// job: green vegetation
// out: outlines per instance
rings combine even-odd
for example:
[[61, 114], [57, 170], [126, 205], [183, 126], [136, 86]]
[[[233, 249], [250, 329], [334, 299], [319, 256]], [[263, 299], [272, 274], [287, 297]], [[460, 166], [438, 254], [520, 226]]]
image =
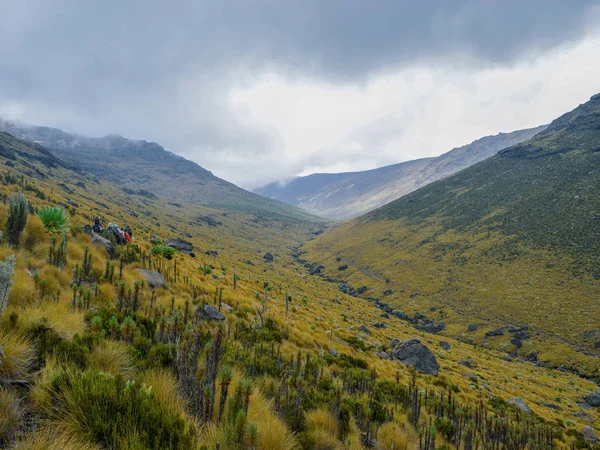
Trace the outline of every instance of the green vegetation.
[[51, 234], [63, 235], [69, 230], [69, 217], [63, 208], [50, 207], [49, 206], [40, 208], [36, 213], [42, 222], [46, 231]]

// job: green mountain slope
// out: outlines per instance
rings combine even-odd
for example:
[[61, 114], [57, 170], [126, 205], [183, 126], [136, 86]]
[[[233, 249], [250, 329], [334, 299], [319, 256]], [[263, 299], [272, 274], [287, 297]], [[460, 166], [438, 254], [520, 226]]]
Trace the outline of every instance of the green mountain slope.
[[236, 212], [243, 212], [253, 214], [263, 220], [299, 221], [318, 222], [322, 220], [304, 211], [281, 202], [265, 198], [240, 188], [215, 176], [209, 171], [195, 163], [166, 150], [157, 143], [137, 140], [131, 140], [118, 135], [110, 135], [99, 138], [91, 138], [68, 133], [58, 129], [34, 126], [0, 120], [0, 131], [5, 131], [21, 139], [36, 142], [48, 148], [59, 158], [68, 163], [107, 181], [120, 185], [131, 191], [148, 193], [177, 202], [184, 202]]
[[259, 194], [282, 201], [319, 215], [333, 219], [345, 219], [358, 216], [388, 203], [402, 196], [468, 167], [493, 155], [500, 150], [524, 141], [544, 130], [546, 126], [539, 127], [484, 137], [464, 146], [457, 148], [437, 157], [404, 162], [367, 171], [332, 174], [314, 174], [304, 177], [298, 177], [285, 184], [273, 183], [256, 190]]
[[[413, 320], [416, 326], [423, 326], [426, 321], [444, 323], [435, 330], [469, 341], [499, 348], [507, 352], [590, 373], [598, 369], [600, 338], [600, 315], [594, 304], [600, 293], [600, 197], [597, 192], [600, 185], [600, 96], [594, 96], [590, 101], [557, 119], [544, 131], [527, 141], [504, 150], [497, 155], [447, 178], [420, 189], [351, 222], [337, 227], [304, 246], [308, 260], [325, 266], [324, 273], [332, 279], [343, 280], [353, 286], [364, 286], [362, 295], [402, 308], [410, 318], [417, 312], [428, 317], [423, 320]], [[507, 326], [531, 328], [526, 339], [516, 339], [505, 329], [495, 335], [485, 333]]]

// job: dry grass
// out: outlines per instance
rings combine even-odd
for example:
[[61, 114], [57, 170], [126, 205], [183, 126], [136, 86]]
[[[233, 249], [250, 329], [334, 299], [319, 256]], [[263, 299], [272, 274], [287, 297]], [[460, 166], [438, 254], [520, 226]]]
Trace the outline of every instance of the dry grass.
[[7, 380], [23, 379], [28, 377], [30, 367], [35, 356], [35, 351], [29, 340], [24, 337], [15, 331], [9, 331], [0, 327], [0, 348], [4, 354], [5, 358], [0, 355], [0, 379]]
[[47, 428], [39, 430], [34, 434], [29, 434], [21, 440], [18, 441], [13, 448], [13, 450], [101, 450], [101, 447], [70, 433], [60, 430], [54, 425], [52, 428]]
[[341, 444], [337, 438], [338, 431], [335, 417], [327, 410], [322, 408], [319, 408], [305, 413], [305, 417], [307, 429], [312, 441], [314, 444], [316, 449], [325, 450], [330, 450], [341, 449]]
[[130, 347], [122, 342], [109, 340], [103, 342], [95, 348], [90, 355], [89, 364], [90, 368], [96, 371], [108, 373], [115, 375], [119, 374], [126, 378], [132, 378], [135, 374], [135, 366], [130, 351]]
[[76, 334], [82, 334], [85, 329], [85, 324], [82, 313], [77, 311], [72, 310], [70, 305], [66, 301], [55, 303], [50, 301], [46, 301], [42, 304], [33, 305], [25, 309], [9, 305], [5, 312], [4, 316], [8, 317], [13, 313], [18, 314], [17, 328], [25, 330], [35, 325], [43, 322], [57, 333], [61, 338], [70, 340]]
[[389, 422], [382, 425], [379, 429], [377, 435], [377, 440], [380, 450], [412, 450], [417, 448], [418, 444], [418, 438], [415, 437], [413, 431], [396, 423]]
[[169, 371], [165, 369], [151, 369], [141, 373], [138, 377], [139, 381], [149, 386], [158, 399], [169, 405], [170, 409], [179, 411], [183, 414], [185, 411], [185, 403], [179, 394], [179, 391], [177, 381], [174, 375]]
[[1, 387], [0, 388], [0, 446], [6, 445], [13, 440], [16, 433], [21, 415], [21, 411], [18, 400], [15, 394]]

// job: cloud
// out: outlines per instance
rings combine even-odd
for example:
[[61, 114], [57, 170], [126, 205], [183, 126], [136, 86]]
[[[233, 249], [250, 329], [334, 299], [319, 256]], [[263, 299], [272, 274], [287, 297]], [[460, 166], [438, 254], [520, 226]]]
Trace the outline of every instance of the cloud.
[[[134, 138], [156, 140], [171, 150], [196, 161], [218, 175], [248, 187], [315, 169], [366, 168], [444, 150], [475, 133], [515, 124], [505, 118], [502, 111], [493, 114], [485, 86], [491, 85], [531, 113], [531, 103], [550, 96], [560, 80], [545, 80], [535, 71], [540, 59], [548, 60], [567, 54], [577, 59], [577, 49], [597, 33], [598, 13], [592, 1], [402, 1], [317, 0], [263, 1], [128, 1], [82, 2], [75, 0], [13, 2], [0, 0], [0, 115], [95, 136], [115, 132]], [[509, 87], [492, 74], [522, 73], [524, 80], [513, 78]], [[449, 113], [466, 120], [486, 120], [489, 126], [443, 119]], [[522, 118], [530, 125], [545, 117], [540, 113]], [[464, 114], [465, 109], [480, 110], [480, 117]], [[576, 60], [578, 67], [589, 70], [590, 62]], [[450, 134], [449, 126], [460, 127], [465, 132]], [[473, 98], [473, 85], [480, 101]]]

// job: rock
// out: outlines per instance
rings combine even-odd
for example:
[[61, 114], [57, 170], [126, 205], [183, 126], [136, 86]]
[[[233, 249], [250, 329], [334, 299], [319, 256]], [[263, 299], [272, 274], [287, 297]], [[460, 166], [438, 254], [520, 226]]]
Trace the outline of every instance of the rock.
[[147, 283], [150, 288], [154, 288], [159, 287], [166, 288], [167, 286], [166, 282], [162, 274], [157, 272], [148, 270], [140, 269], [134, 269], [143, 276]]
[[166, 246], [174, 248], [179, 251], [186, 254], [193, 256], [193, 244], [180, 238], [174, 239], [168, 239], [165, 243]]
[[358, 327], [359, 332], [360, 331], [363, 332], [368, 335], [371, 336], [372, 334], [368, 328], [364, 324]]
[[590, 426], [585, 426], [581, 431], [582, 436], [583, 436], [586, 443], [596, 443], [600, 442], [600, 441], [594, 431]]
[[432, 322], [428, 322], [421, 325], [417, 327], [417, 328], [423, 331], [434, 334], [446, 330], [446, 326], [444, 322], [440, 322], [436, 324]]
[[372, 326], [377, 329], [383, 329], [388, 327], [384, 324], [380, 322], [377, 322], [372, 325]]
[[202, 310], [202, 314], [205, 319], [208, 320], [225, 320], [225, 315], [218, 311], [216, 307], [212, 305], [205, 305]]
[[600, 392], [595, 392], [590, 394], [585, 397], [585, 402], [591, 406], [594, 407], [600, 407]]
[[440, 341], [439, 344], [439, 346], [445, 350], [449, 350], [451, 349], [451, 345], [448, 342], [444, 341]]
[[390, 344], [391, 357], [405, 365], [414, 367], [416, 371], [426, 374], [437, 375], [439, 370], [439, 365], [435, 357], [429, 348], [420, 342], [420, 339], [417, 338], [404, 341], [400, 341], [393, 339]]
[[576, 412], [570, 414], [572, 415], [579, 418], [580, 418], [589, 422], [593, 422], [593, 418], [588, 414], [584, 412]]
[[98, 244], [103, 246], [111, 258], [115, 257], [114, 256], [114, 246], [109, 240], [102, 237], [97, 234], [92, 232], [91, 238], [91, 242], [94, 244]]
[[339, 356], [338, 352], [335, 349], [331, 348], [333, 349], [329, 349], [329, 353], [333, 358], [337, 358]]
[[263, 257], [263, 259], [267, 262], [272, 262], [274, 261], [274, 257], [273, 256], [270, 252], [266, 252]]
[[507, 354], [502, 357], [502, 358], [504, 361], [511, 362], [513, 361], [513, 357], [511, 355]]
[[384, 352], [375, 352], [375, 355], [381, 359], [386, 359], [386, 360], [390, 359], [388, 353]]
[[519, 339], [515, 337], [513, 337], [510, 342], [511, 342], [512, 346], [513, 345], [517, 348], [521, 348], [522, 344], [522, 341]]
[[540, 403], [543, 407], [544, 406], [557, 411], [562, 411], [562, 409], [559, 405], [552, 403], [546, 403], [542, 402]]
[[218, 252], [214, 250], [208, 250], [210, 251], [206, 251], [205, 254], [209, 256], [214, 256], [214, 257], [218, 256]]
[[467, 368], [472, 369], [474, 366], [473, 362], [470, 360], [466, 360], [462, 359], [457, 361], [458, 364], [462, 365]]
[[479, 326], [477, 325], [479, 324], [469, 324], [466, 331], [471, 333], [477, 331]]
[[233, 309], [229, 304], [222, 302], [221, 303], [221, 310], [224, 310], [226, 312], [231, 312]]
[[508, 402], [509, 405], [513, 405], [514, 406], [524, 413], [528, 415], [532, 414], [530, 409], [520, 397], [516, 397], [511, 399]]
[[492, 330], [485, 333], [485, 337], [489, 337], [502, 336], [504, 335], [504, 330], [501, 328], [493, 330]]
[[250, 260], [248, 259], [244, 261], [245, 263], [246, 264], [251, 266], [255, 266], [255, 264]]
[[379, 316], [385, 319], [389, 319], [390, 317], [388, 313], [383, 313]]

